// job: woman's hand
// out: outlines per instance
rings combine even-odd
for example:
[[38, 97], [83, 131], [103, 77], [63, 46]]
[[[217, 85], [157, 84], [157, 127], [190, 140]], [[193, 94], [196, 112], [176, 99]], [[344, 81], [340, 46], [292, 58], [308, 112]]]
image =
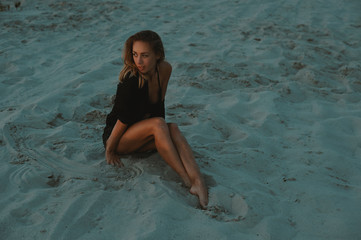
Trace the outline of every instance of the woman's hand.
[[119, 120], [118, 119], [113, 129], [111, 134], [108, 139], [106, 143], [106, 148], [105, 155], [107, 163], [113, 165], [113, 166], [124, 167], [123, 163], [121, 161], [119, 156], [116, 151], [117, 146], [121, 137], [127, 129], [127, 125], [123, 123]]
[[114, 166], [120, 167], [124, 167], [124, 165], [121, 161], [119, 156], [114, 152], [110, 151], [106, 151], [105, 155], [107, 163], [110, 164]]

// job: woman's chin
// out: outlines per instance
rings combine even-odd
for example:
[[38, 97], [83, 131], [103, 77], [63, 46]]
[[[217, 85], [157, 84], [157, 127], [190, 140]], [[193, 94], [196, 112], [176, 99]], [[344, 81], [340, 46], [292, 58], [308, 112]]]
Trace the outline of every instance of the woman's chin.
[[144, 75], [148, 73], [149, 72], [144, 69], [139, 69], [138, 67], [139, 72]]

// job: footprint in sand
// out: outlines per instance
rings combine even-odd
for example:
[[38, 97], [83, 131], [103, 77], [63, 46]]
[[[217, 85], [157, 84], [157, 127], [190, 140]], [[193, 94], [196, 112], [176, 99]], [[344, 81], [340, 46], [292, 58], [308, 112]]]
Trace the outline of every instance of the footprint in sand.
[[16, 209], [15, 209], [10, 212], [11, 216], [13, 217], [19, 222], [27, 226], [31, 225], [35, 225], [39, 224], [43, 222], [44, 218], [40, 213], [34, 212], [31, 210], [21, 207]]
[[112, 100], [113, 96], [109, 96], [108, 94], [99, 94], [91, 98], [90, 106], [91, 106], [97, 109], [101, 109], [108, 108], [112, 107], [113, 103], [112, 105], [114, 99], [113, 98]]
[[229, 194], [217, 192], [217, 193], [210, 194], [210, 200], [214, 204], [210, 204], [208, 208], [204, 210], [205, 214], [216, 220], [223, 222], [237, 222], [245, 219], [248, 212], [248, 205], [242, 196], [233, 193]]

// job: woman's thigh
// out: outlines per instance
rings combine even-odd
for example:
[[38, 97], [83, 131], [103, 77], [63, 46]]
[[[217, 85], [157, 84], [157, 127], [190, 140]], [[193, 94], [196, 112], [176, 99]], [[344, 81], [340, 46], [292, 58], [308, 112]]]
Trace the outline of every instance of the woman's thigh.
[[142, 152], [151, 150], [155, 150], [154, 135], [155, 128], [167, 126], [163, 118], [151, 118], [149, 119], [143, 120], [132, 125], [128, 128], [120, 139], [117, 149], [117, 152], [121, 154], [127, 154], [135, 152]]

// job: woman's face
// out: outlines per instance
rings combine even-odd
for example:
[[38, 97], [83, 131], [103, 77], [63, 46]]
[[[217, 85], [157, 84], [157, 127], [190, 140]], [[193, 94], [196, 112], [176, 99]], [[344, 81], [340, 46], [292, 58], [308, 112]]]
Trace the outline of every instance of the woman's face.
[[149, 43], [141, 41], [135, 41], [133, 44], [133, 59], [139, 71], [143, 74], [151, 74], [155, 69], [158, 57], [156, 55], [152, 49]]

